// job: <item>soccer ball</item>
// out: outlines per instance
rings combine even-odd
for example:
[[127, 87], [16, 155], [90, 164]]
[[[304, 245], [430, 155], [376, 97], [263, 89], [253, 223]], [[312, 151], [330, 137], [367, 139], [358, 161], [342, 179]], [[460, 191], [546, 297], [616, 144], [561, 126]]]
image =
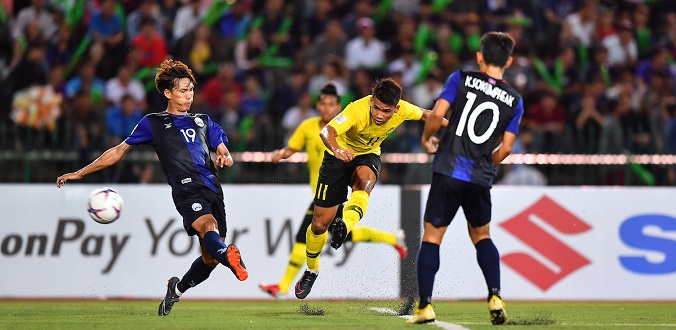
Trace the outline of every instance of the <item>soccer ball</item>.
[[111, 223], [118, 219], [124, 205], [122, 197], [113, 189], [108, 187], [103, 187], [93, 190], [91, 193], [88, 200], [88, 212], [91, 218], [98, 223], [107, 224]]

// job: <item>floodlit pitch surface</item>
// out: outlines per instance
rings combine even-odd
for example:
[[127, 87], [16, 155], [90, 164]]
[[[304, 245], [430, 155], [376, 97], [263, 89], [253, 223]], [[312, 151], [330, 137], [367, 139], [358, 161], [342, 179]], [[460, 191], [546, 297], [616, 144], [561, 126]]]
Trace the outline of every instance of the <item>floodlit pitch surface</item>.
[[[396, 315], [406, 304], [395, 301], [301, 301], [295, 300], [273, 301], [201, 301], [185, 299], [175, 305], [170, 315], [166, 317], [157, 316], [158, 301], [129, 301], [121, 300], [99, 301], [14, 301], [10, 300], [0, 301], [0, 329], [89, 329], [93, 328], [102, 329], [112, 328], [121, 329], [196, 329], [219, 328], [244, 329], [359, 329], [411, 329], [412, 325], [405, 324], [405, 316]], [[676, 302], [511, 302], [507, 299], [508, 329], [532, 328], [563, 329], [676, 329]], [[486, 303], [477, 301], [450, 301], [434, 303], [438, 322], [431, 325], [423, 325], [424, 329], [496, 329], [489, 323]]]

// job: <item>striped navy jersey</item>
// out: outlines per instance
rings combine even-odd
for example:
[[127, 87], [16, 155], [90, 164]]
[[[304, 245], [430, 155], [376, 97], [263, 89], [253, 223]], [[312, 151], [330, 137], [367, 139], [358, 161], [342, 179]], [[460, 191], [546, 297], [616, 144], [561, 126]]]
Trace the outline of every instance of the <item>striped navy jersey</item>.
[[480, 71], [461, 70], [453, 73], [446, 82], [439, 97], [451, 103], [451, 113], [448, 124], [442, 136], [433, 162], [432, 169], [435, 173], [443, 174], [464, 181], [491, 187], [496, 174], [492, 158], [493, 150], [498, 146], [505, 131], [517, 134], [520, 121], [524, 111], [522, 98], [512, 87], [502, 80], [495, 79]]
[[220, 126], [211, 120], [207, 114], [196, 114], [176, 115], [165, 112], [147, 114], [136, 126], [125, 142], [130, 145], [149, 144], [155, 149], [163, 170], [172, 189], [172, 194], [175, 198], [180, 195], [192, 194], [192, 193], [205, 188], [222, 195], [222, 189], [218, 180], [217, 171], [210, 155], [210, 151], [215, 151], [221, 143], [228, 144], [228, 138]]

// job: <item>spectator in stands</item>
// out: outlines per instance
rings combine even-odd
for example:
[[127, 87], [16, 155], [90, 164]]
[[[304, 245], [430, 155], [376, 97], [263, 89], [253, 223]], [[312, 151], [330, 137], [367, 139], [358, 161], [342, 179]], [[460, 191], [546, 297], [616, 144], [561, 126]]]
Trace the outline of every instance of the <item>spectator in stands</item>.
[[308, 61], [318, 66], [323, 65], [328, 58], [337, 58], [341, 60], [344, 59], [346, 43], [344, 32], [340, 23], [337, 19], [331, 19], [326, 24], [326, 28], [323, 33], [314, 38], [309, 50]]
[[609, 36], [600, 41], [608, 51], [608, 59], [607, 64], [611, 67], [615, 66], [626, 67], [633, 65], [638, 59], [638, 48], [633, 33], [633, 26], [630, 20], [621, 20], [617, 27], [618, 34]]
[[211, 33], [209, 27], [203, 24], [198, 24], [194, 31], [194, 37], [189, 54], [189, 60], [190, 66], [197, 75], [199, 80], [203, 79], [205, 67], [209, 62], [213, 61], [211, 39], [210, 41]]
[[321, 72], [311, 77], [309, 84], [309, 90], [312, 95], [318, 95], [320, 90], [328, 83], [332, 83], [336, 88], [338, 95], [345, 95], [348, 85], [347, 81], [343, 78], [342, 69], [338, 60], [329, 60], [323, 64]]
[[44, 40], [50, 40], [57, 30], [58, 26], [54, 22], [52, 14], [45, 5], [45, 0], [31, 0], [31, 6], [21, 9], [17, 15], [13, 25], [12, 36], [15, 41], [18, 41], [26, 37], [25, 32], [31, 23], [36, 23]]
[[380, 67], [384, 64], [385, 58], [385, 45], [379, 40], [375, 38], [375, 22], [370, 18], [364, 17], [356, 21], [360, 32], [359, 36], [351, 40], [347, 43], [345, 52], [346, 60], [346, 67], [351, 70], [355, 70], [359, 68], [375, 69]]
[[401, 56], [389, 64], [388, 69], [390, 73], [397, 72], [401, 72], [402, 76], [401, 82], [404, 91], [410, 91], [418, 80], [422, 67], [421, 63], [416, 58], [413, 48], [405, 48], [400, 51], [402, 52]]
[[117, 145], [128, 136], [143, 116], [143, 111], [138, 105], [133, 96], [129, 94], [125, 94], [121, 98], [120, 102], [108, 108], [106, 114], [106, 134], [112, 143], [108, 144]]
[[260, 84], [258, 80], [255, 76], [246, 76], [244, 83], [244, 91], [241, 102], [241, 116], [250, 116], [257, 117], [262, 116], [266, 113], [265, 110], [265, 99]]
[[162, 25], [163, 25], [163, 19], [159, 12], [156, 0], [141, 0], [141, 3], [138, 9], [130, 13], [127, 18], [127, 36], [130, 40], [134, 40], [142, 32], [144, 21], [148, 21], [152, 22], [152, 26], [155, 33], [164, 37]]
[[6, 79], [3, 87], [6, 91], [6, 97], [11, 101], [14, 93], [34, 85], [45, 85], [47, 82], [46, 57], [44, 45], [39, 43], [33, 43], [28, 45], [24, 54], [17, 65], [11, 70], [7, 79]]
[[85, 91], [91, 95], [84, 103], [92, 103], [97, 104], [102, 100], [105, 93], [105, 82], [101, 79], [95, 76], [95, 69], [91, 62], [85, 62], [81, 64], [78, 75], [69, 80], [66, 84], [66, 96], [70, 98], [73, 97], [81, 91]]
[[133, 78], [130, 67], [126, 66], [120, 66], [117, 76], [107, 81], [105, 88], [105, 95], [106, 99], [115, 105], [120, 106], [123, 97], [130, 96], [136, 103], [141, 105], [145, 103], [146, 95], [145, 89], [141, 82]]
[[53, 40], [49, 41], [49, 45], [47, 53], [47, 60], [50, 65], [59, 64], [68, 64], [71, 60], [74, 54], [75, 48], [76, 46], [72, 38], [72, 33], [70, 27], [64, 23], [59, 26], [56, 36]]
[[183, 1], [175, 0], [162, 0], [160, 3], [160, 14], [163, 18], [163, 35], [168, 42], [169, 40], [172, 44], [176, 39], [174, 36], [174, 27], [177, 14], [179, 10], [183, 4]]
[[580, 45], [586, 48], [590, 47], [594, 39], [598, 12], [598, 4], [593, 0], [584, 0], [576, 12], [567, 16], [563, 25], [561, 40], [565, 43], [571, 43], [575, 45]]
[[265, 54], [268, 47], [261, 30], [257, 28], [252, 28], [249, 32], [248, 36], [245, 39], [238, 41], [235, 47], [235, 62], [238, 72], [248, 75], [258, 75], [260, 78], [263, 74], [258, 59]]
[[122, 63], [121, 59], [125, 57], [127, 47], [124, 42], [125, 38], [122, 19], [115, 12], [116, 1], [112, 0], [103, 0], [100, 11], [94, 14], [89, 25], [88, 34], [94, 44], [100, 44], [104, 46], [104, 56], [103, 61], [106, 62], [111, 74], [114, 74]]
[[434, 108], [435, 99], [440, 94], [443, 88], [443, 82], [438, 70], [432, 70], [427, 74], [425, 79], [423, 82], [416, 84], [411, 93], [411, 102], [423, 108], [428, 109]]
[[214, 109], [222, 109], [226, 92], [231, 91], [235, 93], [238, 99], [241, 97], [242, 91], [242, 86], [235, 80], [236, 70], [234, 63], [230, 62], [226, 62], [221, 64], [215, 76], [211, 78], [204, 84], [203, 93], [205, 103]]
[[233, 3], [216, 24], [216, 28], [220, 37], [225, 38], [228, 44], [235, 40], [237, 40], [245, 38], [246, 34], [252, 20], [250, 10], [249, 2], [243, 1], [234, 1]]
[[563, 131], [566, 117], [565, 109], [560, 105], [554, 93], [547, 91], [541, 91], [538, 102], [530, 106], [527, 111], [527, 118], [523, 119], [524, 124], [530, 127], [535, 135], [534, 147], [536, 152], [559, 152], [560, 144], [560, 136]]
[[151, 67], [155, 67], [161, 63], [165, 59], [168, 54], [166, 42], [161, 34], [157, 32], [154, 19], [144, 18], [141, 25], [142, 26], [141, 33], [136, 38], [132, 39], [131, 46], [140, 50], [141, 56], [139, 63], [142, 66]]
[[286, 111], [282, 121], [282, 126], [284, 130], [284, 141], [288, 141], [291, 135], [302, 121], [311, 117], [319, 116], [319, 113], [311, 105], [311, 98], [309, 93], [306, 91], [299, 96], [297, 105], [296, 105]]
[[188, 0], [177, 12], [173, 27], [173, 40], [178, 40], [195, 28], [203, 19], [207, 9], [201, 5], [201, 0]]

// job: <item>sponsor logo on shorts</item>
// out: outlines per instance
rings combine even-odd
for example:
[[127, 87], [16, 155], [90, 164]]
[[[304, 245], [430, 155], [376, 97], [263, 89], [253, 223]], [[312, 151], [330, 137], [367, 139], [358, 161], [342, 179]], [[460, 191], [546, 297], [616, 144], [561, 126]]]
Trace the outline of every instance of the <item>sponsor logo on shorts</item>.
[[202, 210], [202, 205], [199, 203], [193, 203], [192, 205], [192, 209], [196, 212]]
[[192, 179], [190, 178], [184, 178], [186, 179], [182, 179], [181, 182], [182, 184], [186, 184], [192, 182]]
[[577, 235], [588, 231], [592, 228], [581, 219], [548, 197], [544, 196], [527, 209], [510, 219], [500, 224], [504, 229], [530, 247], [535, 253], [522, 251], [510, 253], [502, 256], [500, 260], [543, 291], [546, 291], [557, 283], [581, 268], [591, 263], [587, 258], [556, 237], [567, 235]]

